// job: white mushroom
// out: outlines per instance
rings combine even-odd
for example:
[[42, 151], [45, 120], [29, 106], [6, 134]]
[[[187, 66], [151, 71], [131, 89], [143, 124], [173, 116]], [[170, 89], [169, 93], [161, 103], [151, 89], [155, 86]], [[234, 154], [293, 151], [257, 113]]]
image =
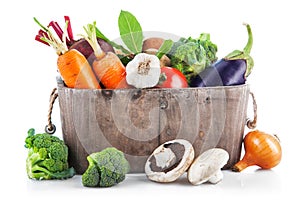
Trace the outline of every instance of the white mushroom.
[[205, 182], [209, 182], [215, 184], [219, 182], [223, 179], [223, 174], [221, 170], [221, 169], [227, 162], [229, 158], [229, 156], [228, 152], [223, 149], [219, 148], [214, 148], [206, 151], [197, 157], [194, 161], [189, 169], [188, 174], [188, 181], [194, 185], [198, 185], [201, 184]]
[[160, 182], [172, 182], [179, 178], [189, 167], [192, 162], [194, 158], [194, 150], [192, 144], [186, 140], [182, 139], [174, 139], [176, 140], [169, 141], [161, 145], [157, 148], [154, 151], [148, 158], [145, 165], [145, 172], [148, 178], [153, 181]]

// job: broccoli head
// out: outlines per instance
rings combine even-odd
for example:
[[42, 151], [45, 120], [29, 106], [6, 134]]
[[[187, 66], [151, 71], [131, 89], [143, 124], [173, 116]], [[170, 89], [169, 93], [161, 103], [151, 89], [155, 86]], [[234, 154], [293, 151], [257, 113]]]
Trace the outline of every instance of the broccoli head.
[[129, 172], [130, 166], [123, 153], [114, 147], [110, 147], [98, 152], [90, 154], [87, 158], [89, 165], [87, 169], [82, 176], [82, 185], [89, 187], [110, 187], [117, 184], [121, 182], [125, 179], [125, 175]]
[[198, 38], [194, 39], [190, 37], [188, 38], [181, 38], [176, 42], [174, 43], [172, 48], [167, 55], [171, 60], [171, 65], [176, 68], [184, 74], [188, 82], [190, 82], [191, 77], [195, 76], [205, 69], [207, 67], [217, 60], [216, 54], [217, 50], [217, 46], [213, 43], [212, 43], [210, 39], [210, 35], [206, 33], [202, 33]]
[[28, 153], [26, 161], [26, 169], [28, 177], [32, 179], [42, 180], [43, 179], [63, 179], [72, 177], [75, 175], [75, 171], [73, 168], [69, 168], [68, 161], [68, 148], [64, 142], [64, 141], [55, 136], [52, 136], [46, 133], [40, 134], [35, 134], [34, 128], [28, 131], [28, 135], [25, 141], [25, 146], [28, 150]]

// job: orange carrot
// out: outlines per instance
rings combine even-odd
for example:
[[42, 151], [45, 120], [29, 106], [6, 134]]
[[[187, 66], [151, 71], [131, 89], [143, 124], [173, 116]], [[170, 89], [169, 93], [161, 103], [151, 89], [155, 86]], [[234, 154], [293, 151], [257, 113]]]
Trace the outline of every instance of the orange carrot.
[[96, 24], [94, 21], [94, 24], [88, 24], [86, 28], [85, 26], [84, 28], [87, 34], [88, 35], [83, 37], [89, 42], [89, 43], [93, 49], [96, 57], [92, 65], [92, 67], [97, 77], [105, 87], [105, 88], [110, 89], [123, 88], [121, 87], [126, 85], [123, 82], [125, 78], [126, 74], [126, 71], [124, 66], [116, 54], [109, 52], [105, 53], [101, 48], [97, 41], [96, 32]]
[[125, 69], [122, 63], [119, 59], [114, 53], [110, 52], [108, 52], [105, 57], [99, 59], [97, 58], [93, 63], [93, 69], [95, 73], [98, 78], [106, 88], [111, 89], [120, 88], [121, 81], [125, 78], [126, 74]]
[[69, 50], [67, 46], [66, 31], [68, 27], [68, 20], [66, 23], [65, 30], [62, 34], [62, 36], [58, 38], [54, 36], [50, 30], [42, 25], [34, 18], [35, 22], [39, 24], [42, 29], [42, 32], [38, 32], [43, 36], [39, 36], [38, 40], [51, 46], [55, 49], [58, 56], [57, 65], [60, 73], [66, 85], [71, 88], [90, 89], [99, 89], [100, 85], [93, 71], [86, 58], [78, 51], [74, 49]]
[[92, 69], [87, 60], [80, 52], [74, 49], [72, 49], [59, 56], [57, 61], [58, 69], [66, 85], [71, 88], [90, 89], [98, 89], [101, 87], [100, 86], [97, 79], [94, 74]]

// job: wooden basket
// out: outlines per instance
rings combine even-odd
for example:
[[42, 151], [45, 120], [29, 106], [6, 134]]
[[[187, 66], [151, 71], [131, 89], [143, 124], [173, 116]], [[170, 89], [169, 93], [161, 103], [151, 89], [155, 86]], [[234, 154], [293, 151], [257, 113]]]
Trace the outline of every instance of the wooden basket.
[[145, 161], [155, 148], [167, 141], [174, 139], [187, 139], [193, 144], [196, 156], [210, 148], [217, 147], [225, 149], [230, 154], [230, 159], [223, 169], [229, 169], [240, 159], [242, 142], [244, 133], [249, 92], [249, 85], [218, 87], [174, 89], [128, 89], [106, 90], [73, 89], [65, 87], [62, 82], [58, 82], [58, 96], [60, 108], [63, 138], [69, 148], [69, 156], [70, 166], [73, 166], [78, 174], [82, 174], [88, 166], [87, 155], [111, 146], [123, 151], [131, 166], [131, 173], [137, 173], [144, 172]]

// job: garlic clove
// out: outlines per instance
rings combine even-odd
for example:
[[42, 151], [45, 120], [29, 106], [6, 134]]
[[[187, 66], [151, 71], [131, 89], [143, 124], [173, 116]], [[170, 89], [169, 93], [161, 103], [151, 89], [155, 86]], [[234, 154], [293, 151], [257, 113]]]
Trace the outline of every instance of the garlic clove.
[[128, 84], [136, 87], [137, 88], [148, 88], [156, 86], [159, 80], [161, 70], [160, 69], [160, 60], [154, 55], [144, 53], [140, 53], [135, 56], [134, 59], [129, 62], [126, 67], [126, 80]]

